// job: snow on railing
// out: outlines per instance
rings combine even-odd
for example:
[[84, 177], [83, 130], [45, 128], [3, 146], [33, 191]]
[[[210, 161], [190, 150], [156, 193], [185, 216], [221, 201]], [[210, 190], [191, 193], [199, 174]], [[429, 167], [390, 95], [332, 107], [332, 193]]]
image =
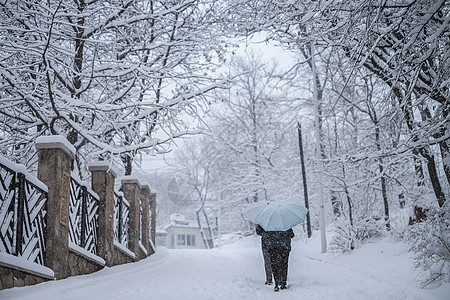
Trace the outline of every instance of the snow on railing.
[[70, 183], [70, 193], [69, 216], [70, 221], [69, 232], [69, 241], [78, 246], [93, 254], [97, 254], [97, 232], [99, 199], [98, 195], [94, 192], [86, 185], [72, 175]]
[[121, 192], [114, 192], [114, 238], [117, 243], [127, 248], [128, 248], [129, 236], [129, 209], [130, 205]]
[[26, 260], [40, 265], [44, 265], [44, 261], [46, 244], [46, 217], [47, 211], [46, 207], [48, 195], [47, 194], [47, 186], [40, 181], [34, 176], [27, 172], [25, 166], [13, 163], [0, 155], [0, 251]]

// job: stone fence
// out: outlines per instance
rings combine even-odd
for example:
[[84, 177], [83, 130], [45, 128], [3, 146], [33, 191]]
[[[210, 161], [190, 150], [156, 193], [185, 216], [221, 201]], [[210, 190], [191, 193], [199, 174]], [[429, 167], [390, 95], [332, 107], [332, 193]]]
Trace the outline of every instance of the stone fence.
[[[44, 254], [43, 264], [39, 264], [8, 252], [3, 245], [0, 252], [0, 289], [34, 284], [49, 280], [60, 279], [95, 272], [106, 266], [111, 266], [138, 261], [149, 256], [155, 252], [156, 203], [156, 194], [152, 193], [147, 185], [142, 185], [138, 179], [127, 176], [122, 178], [120, 191], [115, 190], [117, 175], [110, 165], [101, 161], [88, 165], [91, 176], [91, 187], [82, 186], [78, 188], [90, 192], [94, 205], [90, 212], [85, 204], [81, 205], [79, 211], [83, 210], [86, 218], [92, 218], [92, 232], [73, 220], [78, 212], [71, 211], [72, 200], [76, 182], [71, 173], [76, 151], [62, 136], [41, 137], [35, 142], [38, 153], [38, 170], [37, 179], [47, 187], [47, 193], [43, 244]], [[83, 248], [84, 242], [77, 244], [74, 240], [74, 236], [79, 233], [84, 237], [84, 241], [94, 242], [90, 248]], [[8, 213], [8, 207], [3, 207], [7, 199], [0, 194], [0, 216]], [[123, 236], [118, 235], [119, 228]], [[15, 229], [18, 225], [8, 227]]]

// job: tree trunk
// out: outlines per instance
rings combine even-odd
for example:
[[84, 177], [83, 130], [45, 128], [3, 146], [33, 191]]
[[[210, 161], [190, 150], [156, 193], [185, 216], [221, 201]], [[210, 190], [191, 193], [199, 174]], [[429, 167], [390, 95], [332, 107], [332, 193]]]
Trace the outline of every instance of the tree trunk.
[[[430, 154], [428, 149], [426, 146], [422, 146], [415, 149], [427, 160], [427, 167], [429, 175], [430, 180], [436, 197], [439, 205], [441, 208], [444, 204], [446, 199], [441, 186], [436, 168], [434, 156]], [[414, 143], [420, 140], [416, 133], [414, 133], [414, 119], [412, 109], [412, 104], [410, 99], [405, 99], [399, 88], [395, 87], [391, 87], [394, 93], [398, 100], [403, 112], [408, 128], [412, 134], [412, 139]]]
[[[448, 137], [447, 139], [439, 143], [440, 147], [441, 156], [442, 156], [443, 167], [447, 180], [447, 181], [450, 186], [450, 140]], [[445, 136], [446, 132], [449, 133], [450, 129], [450, 127], [447, 122], [442, 128], [441, 131], [441, 136]], [[448, 120], [449, 114], [449, 113], [448, 109], [443, 109], [444, 118]]]
[[430, 154], [428, 149], [424, 147], [423, 147], [419, 149], [419, 150], [422, 155], [427, 161], [427, 167], [431, 183], [436, 197], [438, 201], [439, 206], [443, 208], [445, 201], [445, 194], [443, 193], [438, 174], [436, 167], [434, 155]]
[[418, 157], [420, 154], [417, 148], [413, 150], [414, 158], [413, 157], [415, 172], [418, 177], [417, 186], [423, 186], [425, 185], [424, 178], [424, 173], [422, 165], [422, 163], [418, 158]]
[[444, 173], [445, 173], [448, 184], [450, 185], [450, 142], [449, 140], [447, 140], [439, 143], [442, 161], [443, 165]]
[[353, 216], [351, 198], [349, 194], [347, 186], [345, 184], [345, 188], [344, 186], [347, 201], [349, 209], [349, 218], [350, 226], [353, 227]]
[[[389, 209], [389, 205], [387, 193], [386, 182], [386, 178], [384, 174], [384, 171], [383, 160], [380, 156], [379, 163], [379, 170], [381, 178], [381, 188], [384, 207], [384, 218], [386, 223], [385, 225], [387, 230], [390, 230]], [[373, 119], [375, 127], [375, 136], [377, 148], [378, 151], [381, 151], [380, 133], [380, 129], [379, 129], [377, 117], [373, 114]]]
[[302, 139], [301, 126], [300, 122], [297, 123], [298, 127], [298, 135], [299, 145], [300, 157], [302, 172], [303, 185], [304, 195], [305, 206], [308, 210], [308, 212], [306, 216], [307, 234], [307, 235], [309, 239], [312, 235], [311, 224], [310, 218], [309, 205], [308, 193], [307, 189], [306, 170], [304, 161], [304, 157], [303, 144]]
[[121, 157], [124, 165], [125, 173], [124, 175], [127, 176], [132, 174], [132, 159], [130, 155], [129, 154], [125, 154]]
[[336, 191], [332, 190], [331, 193], [331, 200], [333, 211], [334, 214], [336, 218], [339, 218], [341, 215], [341, 204], [342, 206], [340, 199], [339, 201], [338, 195]]
[[209, 248], [214, 248], [214, 237], [213, 228], [212, 228], [208, 217], [205, 211], [203, 209], [203, 214], [205, 218], [207, 225], [210, 238], [209, 240], [207, 239], [208, 244]]
[[348, 192], [348, 188], [346, 184], [346, 175], [345, 166], [343, 163], [342, 167], [343, 177], [344, 190], [348, 206], [349, 221], [350, 225], [349, 234], [351, 237], [351, 243], [350, 248], [352, 251], [355, 247], [353, 236], [353, 210], [352, 203], [349, 191]]
[[202, 238], [203, 242], [204, 242], [205, 248], [210, 249], [209, 244], [204, 233], [201, 223], [200, 217], [200, 213], [202, 209], [198, 210], [196, 212], [198, 224]]
[[[385, 225], [387, 230], [390, 230], [391, 226], [390, 225], [389, 206], [387, 194], [386, 183], [386, 179], [384, 175], [382, 175], [381, 178], [381, 187], [383, 200], [384, 208], [385, 220], [386, 224]], [[380, 160], [379, 169], [380, 173], [383, 174], [384, 170], [384, 168], [382, 164], [382, 160]]]
[[343, 178], [344, 190], [346, 196], [347, 202], [349, 208], [348, 210], [349, 214], [349, 218], [350, 226], [353, 227], [353, 216], [351, 199], [346, 182], [346, 176], [345, 165], [342, 165]]

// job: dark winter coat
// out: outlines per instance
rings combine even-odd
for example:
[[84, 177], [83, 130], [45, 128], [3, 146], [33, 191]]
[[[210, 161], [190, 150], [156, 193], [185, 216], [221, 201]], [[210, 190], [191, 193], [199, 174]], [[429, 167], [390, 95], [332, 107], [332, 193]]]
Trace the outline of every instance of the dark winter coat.
[[[262, 236], [263, 233], [265, 233], [265, 230], [258, 224], [257, 223], [255, 230], [257, 235]], [[262, 249], [268, 249], [266, 243], [265, 245], [265, 240], [263, 237], [261, 240], [261, 245]]]
[[294, 236], [294, 233], [292, 229], [290, 229], [286, 231], [264, 231], [261, 233], [262, 239], [262, 245], [267, 248], [265, 249], [270, 249], [278, 247], [282, 247], [291, 250], [291, 240]]

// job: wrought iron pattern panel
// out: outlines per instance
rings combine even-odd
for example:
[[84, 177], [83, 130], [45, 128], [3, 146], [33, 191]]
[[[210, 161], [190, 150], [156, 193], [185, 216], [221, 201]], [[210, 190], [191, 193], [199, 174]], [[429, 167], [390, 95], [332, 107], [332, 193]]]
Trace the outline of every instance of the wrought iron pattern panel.
[[94, 254], [97, 254], [97, 239], [98, 217], [98, 199], [93, 194], [88, 191], [87, 187], [81, 184], [75, 179], [72, 176], [70, 184], [69, 218], [69, 238], [71, 242]]
[[81, 237], [82, 211], [82, 205], [83, 199], [82, 201], [83, 194], [82, 187], [75, 179], [71, 178], [70, 183], [69, 211], [69, 241], [81, 247], [82, 242]]
[[149, 223], [147, 224], [149, 225], [148, 228], [148, 234], [149, 240], [151, 240], [152, 234], [152, 217], [153, 219], [151, 207], [149, 204], [147, 212], [149, 217], [148, 220]]
[[143, 211], [142, 202], [140, 199], [139, 204], [139, 235], [139, 239], [142, 243], [143, 239]]
[[46, 217], [47, 211], [46, 207], [47, 203], [47, 194], [33, 184], [26, 180], [24, 180], [24, 184], [23, 186], [25, 194], [25, 199], [23, 207], [23, 237], [21, 249], [22, 256], [29, 260], [43, 265], [44, 261], [46, 230]]
[[124, 200], [122, 196], [114, 192], [114, 237], [117, 242], [128, 248], [129, 234], [128, 230], [129, 228], [129, 207], [128, 203]]
[[128, 247], [129, 241], [129, 213], [130, 209], [129, 208], [129, 204], [124, 201], [122, 201], [122, 234], [120, 242], [121, 244], [126, 246], [127, 247]]
[[0, 164], [0, 251], [24, 258], [28, 260], [39, 264], [44, 265], [44, 261], [46, 244], [45, 235], [46, 235], [47, 193], [28, 180], [25, 175]]
[[120, 222], [121, 220], [120, 216], [121, 214], [120, 204], [121, 200], [121, 196], [117, 195], [118, 194], [114, 192], [114, 222], [114, 240], [116, 241], [120, 241], [119, 235], [120, 236], [121, 234], [120, 230], [121, 230]]
[[86, 187], [84, 190], [85, 194], [85, 200], [86, 218], [85, 222], [86, 226], [84, 226], [84, 243], [83, 247], [87, 250], [92, 253], [97, 254], [97, 243], [98, 239], [97, 235], [98, 221], [98, 207], [99, 207], [97, 198], [87, 191]]
[[0, 164], [0, 236], [1, 241], [0, 246], [0, 251], [15, 255], [16, 253], [16, 249], [15, 245], [16, 241], [15, 237], [17, 222], [17, 207], [15, 183], [16, 179], [16, 173]]

